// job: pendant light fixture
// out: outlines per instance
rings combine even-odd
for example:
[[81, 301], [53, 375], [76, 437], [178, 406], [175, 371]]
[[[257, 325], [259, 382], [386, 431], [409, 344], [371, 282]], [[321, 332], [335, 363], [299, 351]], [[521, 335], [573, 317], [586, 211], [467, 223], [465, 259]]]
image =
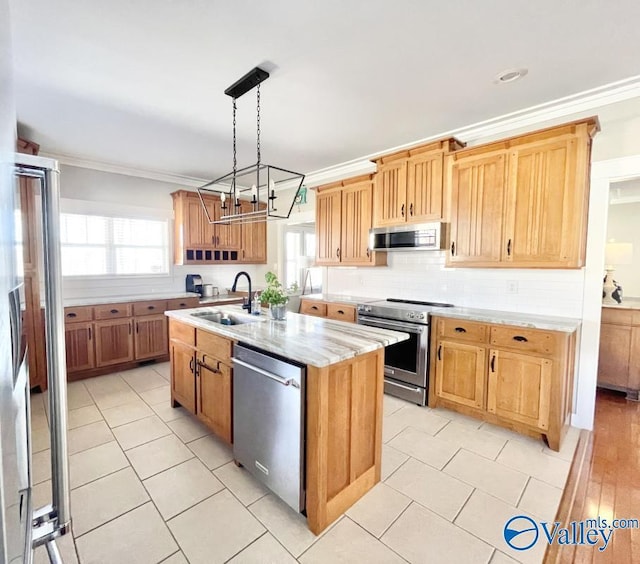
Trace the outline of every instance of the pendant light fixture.
[[[197, 189], [208, 223], [215, 224], [248, 223], [262, 222], [273, 219], [285, 219], [289, 217], [306, 175], [261, 162], [260, 127], [260, 84], [269, 77], [269, 73], [257, 66], [225, 90], [225, 94], [232, 98], [233, 116], [233, 171], [204, 185]], [[237, 165], [236, 129], [237, 98], [256, 87], [257, 113], [256, 126], [257, 141], [256, 146], [257, 160], [255, 164], [238, 170]], [[295, 189], [290, 203], [281, 211], [276, 207], [277, 193], [281, 189]], [[215, 196], [213, 208], [210, 201], [205, 202], [205, 195]], [[242, 212], [243, 203], [251, 204], [250, 210]]]

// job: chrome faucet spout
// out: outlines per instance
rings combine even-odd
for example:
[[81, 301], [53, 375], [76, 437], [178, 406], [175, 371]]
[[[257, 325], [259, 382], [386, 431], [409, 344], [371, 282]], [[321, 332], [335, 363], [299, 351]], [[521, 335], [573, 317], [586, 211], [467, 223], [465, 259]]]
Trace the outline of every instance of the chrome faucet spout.
[[246, 271], [239, 271], [236, 275], [233, 283], [231, 289], [232, 292], [235, 292], [239, 278], [244, 275], [247, 278], [249, 291], [249, 295], [246, 303], [243, 303], [242, 308], [247, 310], [250, 314], [252, 310], [252, 284], [250, 276]]

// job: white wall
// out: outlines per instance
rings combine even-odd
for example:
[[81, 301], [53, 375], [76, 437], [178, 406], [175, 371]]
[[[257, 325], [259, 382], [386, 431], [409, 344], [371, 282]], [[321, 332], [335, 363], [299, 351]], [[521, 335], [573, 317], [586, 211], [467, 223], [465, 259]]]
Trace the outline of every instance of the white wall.
[[[203, 281], [219, 287], [221, 292], [230, 287], [237, 272], [244, 270], [250, 274], [255, 288], [264, 287], [264, 272], [274, 267], [273, 262], [277, 261], [277, 233], [275, 227], [269, 224], [267, 246], [267, 265], [171, 266], [169, 276], [137, 277], [117, 277], [96, 279], [67, 277], [63, 281], [65, 298], [74, 298], [100, 296], [115, 296], [128, 294], [177, 292], [184, 291], [186, 273], [202, 274]], [[109, 203], [158, 209], [171, 213], [173, 209], [171, 193], [184, 188], [180, 185], [84, 168], [61, 165], [61, 198], [95, 202], [95, 209], [98, 214], [102, 203]], [[244, 278], [237, 288], [247, 287]]]
[[632, 265], [617, 265], [614, 274], [614, 279], [623, 287], [623, 297], [640, 297], [640, 227], [638, 223], [640, 219], [640, 202], [610, 205], [609, 210], [607, 228], [607, 240], [614, 239], [621, 243], [632, 243], [634, 252]]

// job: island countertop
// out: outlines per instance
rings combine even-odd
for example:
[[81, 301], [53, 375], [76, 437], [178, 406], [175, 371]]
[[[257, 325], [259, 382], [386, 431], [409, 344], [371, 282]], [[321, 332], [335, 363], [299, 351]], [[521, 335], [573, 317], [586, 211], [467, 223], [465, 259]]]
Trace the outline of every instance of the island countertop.
[[[286, 320], [274, 321], [267, 310], [263, 310], [261, 315], [253, 317], [255, 321], [234, 325], [223, 325], [192, 316], [192, 312], [201, 314], [205, 308], [169, 311], [164, 314], [171, 319], [241, 342], [246, 343], [304, 364], [322, 368], [389, 345], [409, 339], [409, 335], [405, 333], [287, 312]], [[249, 317], [239, 306], [214, 307], [210, 310], [238, 316]]]

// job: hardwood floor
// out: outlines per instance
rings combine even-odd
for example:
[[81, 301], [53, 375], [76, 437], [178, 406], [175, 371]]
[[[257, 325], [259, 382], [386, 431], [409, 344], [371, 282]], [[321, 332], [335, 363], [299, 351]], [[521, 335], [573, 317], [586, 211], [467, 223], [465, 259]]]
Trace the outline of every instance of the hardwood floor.
[[[559, 510], [557, 519], [563, 521], [563, 527], [569, 522], [599, 517], [609, 519], [640, 519], [640, 403], [627, 401], [623, 394], [599, 389], [597, 393], [594, 433], [585, 432], [581, 438]], [[612, 563], [619, 564], [640, 562], [640, 529], [614, 530], [608, 547], [603, 552], [589, 546], [550, 546], [545, 559], [546, 563]]]

